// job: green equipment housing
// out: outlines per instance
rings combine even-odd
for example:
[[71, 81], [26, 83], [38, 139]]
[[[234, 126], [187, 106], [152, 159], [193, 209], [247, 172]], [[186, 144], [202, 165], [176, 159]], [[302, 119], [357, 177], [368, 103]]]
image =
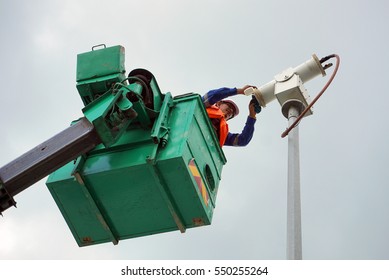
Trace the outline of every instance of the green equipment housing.
[[124, 50], [123, 46], [103, 47], [78, 55], [77, 62], [77, 88], [85, 107], [83, 111], [85, 117], [94, 127], [100, 140], [98, 145], [51, 173], [46, 183], [48, 188], [79, 246], [84, 246], [108, 242], [117, 244], [119, 240], [178, 230], [182, 232], [189, 228], [211, 224], [223, 166], [226, 160], [210, 122], [200, 96], [194, 93], [174, 97], [169, 93], [161, 93], [155, 78], [149, 71], [142, 69], [135, 69], [125, 76], [124, 59]]

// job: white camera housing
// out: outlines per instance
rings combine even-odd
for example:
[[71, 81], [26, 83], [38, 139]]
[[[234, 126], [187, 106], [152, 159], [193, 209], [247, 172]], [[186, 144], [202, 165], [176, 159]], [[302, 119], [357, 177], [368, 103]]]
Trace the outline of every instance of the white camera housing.
[[[276, 75], [272, 81], [258, 88], [249, 88], [245, 90], [245, 95], [254, 95], [262, 107], [266, 107], [266, 105], [276, 99], [278, 100], [281, 106], [290, 100], [297, 100], [303, 103], [306, 107], [311, 101], [310, 97], [303, 84], [319, 75], [325, 76], [326, 75], [325, 71], [318, 58], [314, 53], [312, 58], [294, 68], [289, 68]], [[306, 112], [306, 116], [312, 114], [312, 109]]]

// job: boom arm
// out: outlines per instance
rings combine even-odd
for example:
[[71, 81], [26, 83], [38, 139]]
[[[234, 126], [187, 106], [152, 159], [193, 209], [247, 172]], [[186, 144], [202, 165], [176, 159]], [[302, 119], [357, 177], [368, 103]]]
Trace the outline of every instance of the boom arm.
[[81, 118], [78, 122], [54, 136], [50, 139], [37, 146], [1, 168], [0, 169], [0, 213], [12, 206], [17, 205], [13, 197], [60, 167], [81, 155], [91, 150], [97, 145], [102, 143], [93, 125], [89, 122], [87, 118]]

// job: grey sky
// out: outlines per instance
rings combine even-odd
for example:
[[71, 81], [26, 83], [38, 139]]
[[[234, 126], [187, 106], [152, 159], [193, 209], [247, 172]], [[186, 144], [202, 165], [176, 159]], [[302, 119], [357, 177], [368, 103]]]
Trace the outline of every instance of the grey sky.
[[[384, 1], [317, 1], [307, 0], [285, 1], [207, 1], [157, 0], [135, 1], [113, 0], [98, 4], [94, 1], [44, 1], [0, 0], [0, 62], [1, 99], [0, 122], [0, 166], [5, 164], [67, 127], [72, 120], [81, 116], [82, 103], [75, 87], [76, 54], [88, 51], [96, 44], [121, 45], [126, 48], [126, 69], [145, 68], [154, 74], [162, 91], [177, 95], [189, 92], [204, 93], [210, 89], [221, 87], [238, 87], [248, 84], [262, 85], [287, 68], [308, 60], [314, 52], [320, 57], [333, 53], [341, 56], [340, 70], [333, 83], [315, 106], [313, 115], [300, 123], [300, 143], [303, 243], [303, 259], [389, 259], [389, 195], [387, 107], [389, 100], [385, 86], [388, 61], [388, 3]], [[79, 249], [47, 189], [43, 180], [17, 196], [18, 208], [6, 211], [0, 221], [0, 259], [286, 259], [286, 202], [287, 140], [280, 137], [288, 123], [281, 113], [279, 104], [275, 101], [267, 106], [258, 117], [254, 138], [247, 148], [223, 148], [228, 160], [224, 169], [212, 225], [189, 230], [184, 234], [175, 232], [121, 241], [117, 246], [108, 243]], [[241, 106], [241, 115], [230, 122], [230, 130], [239, 132], [245, 120], [249, 98], [238, 96], [233, 99]], [[315, 96], [328, 79], [328, 75], [305, 84], [311, 96]]]

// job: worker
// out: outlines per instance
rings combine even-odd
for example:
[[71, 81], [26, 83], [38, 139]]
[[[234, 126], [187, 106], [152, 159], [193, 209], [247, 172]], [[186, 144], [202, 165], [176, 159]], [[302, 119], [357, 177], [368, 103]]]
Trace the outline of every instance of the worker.
[[251, 141], [254, 131], [254, 125], [256, 121], [256, 114], [260, 112], [261, 108], [254, 98], [249, 102], [249, 116], [248, 116], [244, 127], [241, 133], [230, 133], [228, 127], [227, 121], [235, 117], [239, 114], [239, 108], [233, 101], [224, 99], [239, 94], [244, 94], [244, 91], [251, 86], [247, 85], [241, 88], [223, 88], [212, 90], [205, 94], [202, 99], [213, 127], [218, 137], [220, 146], [246, 146]]

